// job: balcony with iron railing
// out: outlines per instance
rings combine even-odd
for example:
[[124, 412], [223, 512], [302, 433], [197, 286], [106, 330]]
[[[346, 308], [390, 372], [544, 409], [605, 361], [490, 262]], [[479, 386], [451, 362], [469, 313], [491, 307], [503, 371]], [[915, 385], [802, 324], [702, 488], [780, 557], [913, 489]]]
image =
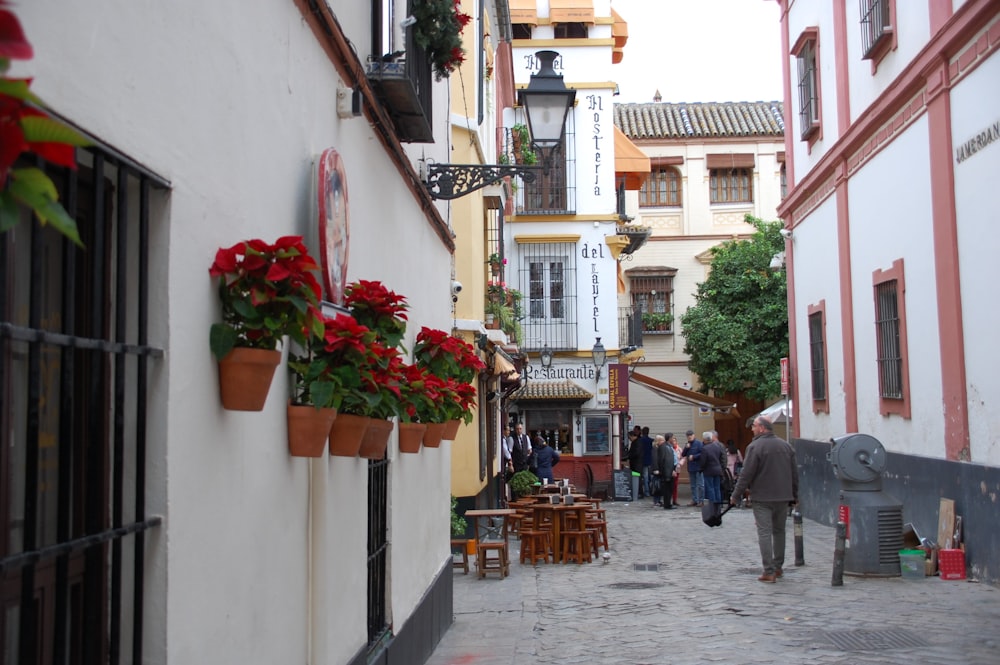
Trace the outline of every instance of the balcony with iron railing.
[[406, 29], [406, 50], [369, 59], [367, 77], [375, 92], [391, 119], [401, 142], [432, 143], [434, 139], [430, 121], [432, 114], [432, 73], [430, 61], [424, 49], [417, 45], [412, 36], [412, 26]]

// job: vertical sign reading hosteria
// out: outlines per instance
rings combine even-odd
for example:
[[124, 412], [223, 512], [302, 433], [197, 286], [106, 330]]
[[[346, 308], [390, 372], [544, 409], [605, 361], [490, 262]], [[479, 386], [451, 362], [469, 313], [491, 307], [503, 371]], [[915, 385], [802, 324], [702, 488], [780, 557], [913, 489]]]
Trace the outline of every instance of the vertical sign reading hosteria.
[[618, 363], [608, 365], [609, 407], [610, 412], [626, 412], [629, 408], [628, 379], [629, 365]]

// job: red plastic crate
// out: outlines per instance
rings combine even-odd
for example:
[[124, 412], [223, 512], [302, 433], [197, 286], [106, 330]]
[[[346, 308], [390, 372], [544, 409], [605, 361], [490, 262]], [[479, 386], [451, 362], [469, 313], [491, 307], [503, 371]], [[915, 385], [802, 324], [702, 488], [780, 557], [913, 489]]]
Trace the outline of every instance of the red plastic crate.
[[939, 574], [941, 579], [950, 580], [962, 580], [966, 579], [966, 569], [964, 555], [964, 551], [960, 549], [940, 549], [938, 555]]

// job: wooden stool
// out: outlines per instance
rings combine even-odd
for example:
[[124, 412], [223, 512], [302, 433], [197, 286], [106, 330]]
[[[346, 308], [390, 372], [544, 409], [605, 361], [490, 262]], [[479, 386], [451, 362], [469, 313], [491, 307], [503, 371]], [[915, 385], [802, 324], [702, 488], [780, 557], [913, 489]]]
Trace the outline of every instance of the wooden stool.
[[[477, 546], [477, 555], [478, 573], [480, 578], [484, 578], [488, 572], [499, 572], [502, 579], [509, 574], [509, 560], [507, 543], [502, 541], [498, 542], [494, 541], [489, 542], [479, 542]], [[490, 556], [491, 552], [495, 556]]]
[[562, 543], [562, 563], [573, 561], [577, 563], [591, 562], [591, 555], [592, 537], [589, 531], [583, 530], [577, 531], [564, 531], [561, 533]]
[[[451, 543], [453, 558], [453, 568], [459, 568], [463, 569], [463, 574], [467, 574], [469, 571], [469, 561], [467, 547], [465, 539], [452, 539]], [[460, 554], [461, 558], [459, 559], [454, 558], [454, 554]]]
[[606, 520], [588, 517], [586, 525], [588, 530], [594, 530], [596, 539], [599, 544], [603, 545], [605, 551], [609, 551], [609, 544], [607, 526]]
[[545, 530], [522, 529], [520, 535], [521, 544], [520, 563], [524, 564], [528, 559], [533, 565], [540, 559], [546, 563], [549, 563], [550, 539], [550, 532]]

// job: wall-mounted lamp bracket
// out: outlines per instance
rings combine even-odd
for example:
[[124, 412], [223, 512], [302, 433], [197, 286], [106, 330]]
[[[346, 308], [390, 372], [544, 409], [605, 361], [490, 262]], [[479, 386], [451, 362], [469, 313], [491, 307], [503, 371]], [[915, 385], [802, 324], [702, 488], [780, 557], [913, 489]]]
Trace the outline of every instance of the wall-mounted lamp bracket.
[[537, 173], [542, 171], [542, 166], [467, 164], [448, 164], [426, 163], [426, 176], [425, 183], [432, 198], [449, 200], [457, 198], [496, 183], [506, 177], [520, 177], [526, 182], [534, 182]]

